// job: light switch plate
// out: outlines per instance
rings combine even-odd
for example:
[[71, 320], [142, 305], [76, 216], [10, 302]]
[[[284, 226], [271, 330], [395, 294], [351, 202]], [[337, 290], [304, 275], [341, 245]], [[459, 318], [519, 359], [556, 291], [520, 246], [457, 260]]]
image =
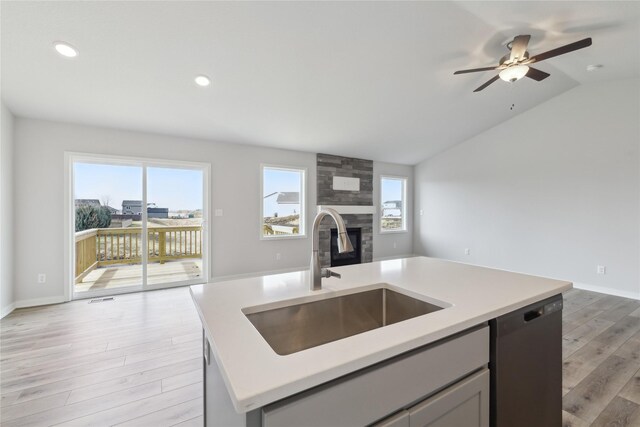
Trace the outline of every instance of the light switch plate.
[[335, 176], [333, 178], [333, 190], [342, 191], [360, 191], [360, 178], [347, 177]]

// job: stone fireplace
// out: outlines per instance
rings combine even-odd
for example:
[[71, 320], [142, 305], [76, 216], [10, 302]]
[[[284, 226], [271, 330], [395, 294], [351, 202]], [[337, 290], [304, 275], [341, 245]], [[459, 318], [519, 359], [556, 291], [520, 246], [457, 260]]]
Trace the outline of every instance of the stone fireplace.
[[[359, 253], [335, 257], [332, 264], [331, 245], [331, 230], [336, 227], [331, 218], [327, 217], [321, 222], [319, 233], [319, 250], [320, 262], [322, 267], [371, 262], [373, 257], [373, 162], [369, 160], [358, 159], [324, 154], [317, 154], [317, 185], [318, 205], [338, 208], [348, 229], [360, 229]], [[345, 190], [334, 188], [335, 178], [358, 179], [358, 188]]]

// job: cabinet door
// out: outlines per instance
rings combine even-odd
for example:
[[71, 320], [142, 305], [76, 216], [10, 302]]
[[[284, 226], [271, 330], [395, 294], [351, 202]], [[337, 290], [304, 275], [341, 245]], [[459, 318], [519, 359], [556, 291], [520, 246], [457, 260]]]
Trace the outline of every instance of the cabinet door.
[[432, 397], [408, 409], [409, 415], [410, 427], [489, 427], [489, 372], [486, 368], [478, 373], [453, 385]]
[[208, 339], [203, 330], [203, 344], [204, 396], [204, 409], [205, 427], [246, 427], [253, 424], [247, 422], [248, 418], [248, 414], [237, 414], [234, 408], [219, 370], [216, 362], [213, 357]]

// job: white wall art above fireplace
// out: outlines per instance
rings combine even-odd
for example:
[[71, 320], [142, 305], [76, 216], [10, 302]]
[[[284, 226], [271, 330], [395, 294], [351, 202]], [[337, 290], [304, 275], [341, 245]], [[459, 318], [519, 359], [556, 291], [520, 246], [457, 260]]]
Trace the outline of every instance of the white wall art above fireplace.
[[333, 176], [332, 190], [336, 191], [360, 191], [360, 179], [355, 177]]

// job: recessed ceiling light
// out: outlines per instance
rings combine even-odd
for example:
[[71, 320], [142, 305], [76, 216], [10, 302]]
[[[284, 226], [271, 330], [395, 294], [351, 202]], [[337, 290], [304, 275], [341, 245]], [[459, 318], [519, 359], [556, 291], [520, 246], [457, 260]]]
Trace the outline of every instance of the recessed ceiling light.
[[200, 86], [204, 87], [209, 86], [211, 82], [209, 78], [210, 77], [208, 77], [204, 75], [199, 75], [195, 77], [195, 83]]
[[55, 42], [54, 45], [55, 48], [58, 53], [66, 57], [72, 58], [77, 56], [78, 55], [78, 51], [72, 46], [67, 43], [63, 42]]
[[595, 71], [599, 70], [604, 67], [603, 66], [602, 64], [591, 64], [593, 65], [588, 65], [586, 68], [587, 71], [592, 72], [590, 71]]

